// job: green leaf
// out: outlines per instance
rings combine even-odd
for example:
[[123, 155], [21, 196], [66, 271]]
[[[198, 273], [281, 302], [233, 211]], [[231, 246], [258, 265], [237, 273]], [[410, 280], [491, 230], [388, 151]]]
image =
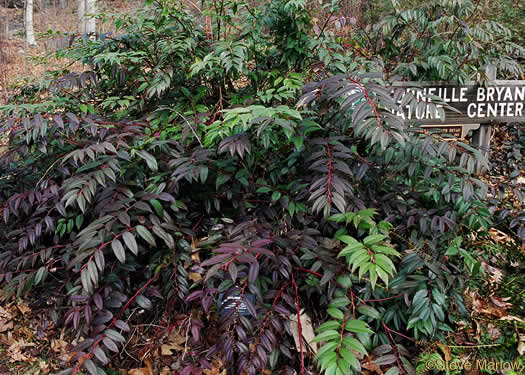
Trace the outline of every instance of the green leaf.
[[368, 324], [366, 322], [359, 320], [350, 320], [346, 322], [345, 327], [346, 330], [351, 332], [358, 333], [374, 333], [368, 328]]
[[75, 218], [75, 222], [76, 226], [79, 231], [83, 223], [84, 219], [83, 215], [77, 215], [77, 217]]
[[378, 234], [373, 234], [375, 235], [370, 235], [366, 237], [363, 241], [364, 245], [370, 247], [370, 246], [380, 242], [387, 238], [387, 236], [386, 235]]
[[375, 308], [368, 305], [361, 305], [358, 307], [358, 311], [363, 314], [373, 318], [374, 319], [380, 319], [381, 315], [378, 310], [375, 309]]
[[361, 243], [357, 242], [353, 244], [350, 244], [344, 248], [343, 249], [338, 255], [338, 257], [344, 256], [348, 255], [353, 254], [358, 251], [362, 252], [366, 252], [366, 250]]
[[149, 202], [153, 207], [157, 215], [161, 218], [163, 218], [164, 214], [164, 212], [162, 204], [156, 199], [151, 199]]
[[149, 168], [153, 171], [157, 171], [158, 169], [158, 165], [156, 159], [150, 154], [144, 150], [139, 150], [137, 153], [141, 158], [145, 160]]
[[124, 248], [122, 244], [119, 239], [114, 239], [111, 244], [112, 248], [113, 251], [116, 257], [121, 263], [125, 263], [125, 252]]
[[45, 266], [41, 266], [37, 272], [34, 279], [35, 285], [38, 285], [43, 279], [46, 273], [46, 268]]
[[391, 367], [387, 372], [386, 371], [384, 375], [398, 375], [400, 374], [399, 369], [400, 368], [393, 366], [395, 367]]
[[459, 252], [459, 250], [457, 246], [449, 246], [445, 254], [447, 256], [453, 256], [458, 254]]
[[361, 342], [356, 339], [352, 337], [348, 336], [343, 339], [343, 343], [348, 347], [352, 349], [365, 355], [367, 355], [367, 352], [365, 348], [361, 343]]
[[359, 364], [359, 363], [357, 359], [353, 353], [347, 348], [344, 346], [340, 348], [340, 353], [347, 363], [348, 362], [356, 370]]
[[137, 255], [138, 253], [138, 246], [134, 236], [129, 232], [124, 232], [122, 236], [123, 240], [126, 245], [134, 255]]
[[226, 182], [231, 179], [231, 175], [220, 174], [217, 176], [216, 183], [216, 187], [217, 189]]
[[325, 354], [334, 350], [340, 344], [336, 341], [330, 341], [332, 342], [328, 342], [320, 348], [315, 358], [317, 359], [315, 360], [320, 360], [323, 356]]
[[339, 275], [336, 280], [340, 285], [342, 287], [347, 289], [351, 287], [352, 285], [351, 277], [348, 275]]
[[377, 280], [377, 278], [376, 265], [372, 264], [371, 263], [368, 267], [369, 274], [372, 291], [373, 289], [374, 291]]
[[317, 332], [321, 332], [329, 330], [339, 330], [340, 326], [341, 328], [341, 323], [338, 321], [334, 320], [330, 320], [321, 324], [316, 330]]
[[331, 301], [330, 302], [328, 306], [333, 308], [337, 308], [347, 306], [350, 302], [350, 300], [346, 297], [339, 297], [337, 298], [336, 298]]
[[387, 246], [379, 245], [372, 245], [371, 248], [374, 252], [377, 252], [390, 255], [397, 256], [399, 257], [400, 255], [397, 251]]
[[393, 263], [389, 258], [382, 254], [376, 254], [374, 258], [376, 262], [376, 264], [389, 274], [393, 274], [395, 270], [395, 267]]
[[315, 337], [312, 341], [312, 342], [316, 342], [327, 341], [340, 337], [340, 333], [334, 330], [326, 330], [328, 331], [324, 331]]
[[137, 304], [143, 308], [147, 310], [151, 309], [153, 306], [150, 300], [144, 296], [142, 295], [138, 295], [136, 299]]
[[328, 314], [335, 318], [336, 319], [343, 320], [344, 318], [344, 313], [340, 310], [336, 308], [328, 308], [327, 310]]
[[205, 183], [206, 179], [207, 181], [208, 173], [208, 167], [204, 165], [200, 167], [200, 177], [201, 183]]
[[151, 245], [151, 246], [156, 247], [156, 243], [154, 238], [150, 231], [145, 227], [141, 225], [137, 225], [136, 228], [137, 233], [147, 242]]

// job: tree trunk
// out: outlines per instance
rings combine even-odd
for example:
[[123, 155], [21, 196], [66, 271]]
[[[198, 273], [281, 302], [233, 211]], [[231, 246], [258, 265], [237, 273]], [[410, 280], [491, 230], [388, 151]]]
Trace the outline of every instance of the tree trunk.
[[96, 0], [78, 0], [78, 29], [79, 33], [84, 34], [95, 34], [96, 30], [96, 21], [95, 17], [96, 11]]
[[33, 0], [26, 0], [25, 7], [25, 17], [24, 21], [25, 25], [25, 40], [28, 45], [36, 45], [33, 23]]

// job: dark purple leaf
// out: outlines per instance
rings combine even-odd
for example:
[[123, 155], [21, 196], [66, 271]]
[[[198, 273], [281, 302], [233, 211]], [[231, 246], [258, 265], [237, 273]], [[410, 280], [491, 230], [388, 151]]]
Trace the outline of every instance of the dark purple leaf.
[[75, 346], [71, 349], [71, 352], [76, 352], [83, 351], [90, 347], [93, 343], [95, 341], [91, 338], [89, 338], [84, 340]]
[[188, 302], [193, 301], [199, 298], [203, 295], [203, 291], [202, 290], [198, 290], [191, 293], [186, 297], [185, 301]]
[[129, 332], [130, 330], [130, 326], [129, 328], [128, 324], [121, 320], [116, 320], [115, 323], [115, 327], [119, 328], [120, 329], [125, 332]]
[[98, 360], [100, 360], [103, 364], [107, 364], [109, 361], [108, 357], [106, 355], [99, 345], [98, 346], [94, 348], [92, 352]]
[[256, 280], [258, 276], [259, 272], [259, 264], [257, 261], [253, 263], [249, 265], [250, 266], [248, 274], [248, 280], [250, 283], [254, 283]]
[[99, 310], [102, 310], [103, 308], [103, 301], [101, 295], [97, 293], [96, 292], [93, 296], [93, 300], [96, 306]]
[[201, 263], [201, 266], [204, 267], [216, 264], [221, 263], [231, 258], [231, 255], [229, 254], [219, 254]]
[[120, 352], [119, 351], [118, 347], [114, 341], [110, 338], [106, 336], [105, 336], [102, 341], [105, 346], [110, 350], [116, 353]]

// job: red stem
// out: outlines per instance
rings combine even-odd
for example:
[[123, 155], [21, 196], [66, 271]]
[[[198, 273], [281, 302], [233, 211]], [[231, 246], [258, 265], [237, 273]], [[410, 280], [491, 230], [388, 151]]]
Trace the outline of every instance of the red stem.
[[395, 299], [403, 296], [407, 293], [409, 293], [413, 291], [411, 290], [408, 291], [398, 295], [384, 298], [380, 299], [366, 300], [362, 301], [366, 303], [371, 302], [381, 302], [383, 301]]
[[404, 372], [400, 362], [398, 352], [396, 346], [395, 348], [395, 343], [390, 333], [391, 330], [388, 328], [384, 322], [382, 322], [382, 324], [384, 328], [387, 335], [387, 337], [394, 352], [395, 357], [400, 374], [403, 374]]
[[322, 277], [323, 275], [314, 271], [307, 269], [303, 268], [299, 268], [297, 267], [294, 269], [301, 271], [307, 272], [315, 275], [319, 277]]
[[[156, 273], [148, 282], [139, 289], [137, 291], [128, 301], [120, 311], [113, 319], [110, 323], [105, 329], [110, 329], [116, 322], [120, 317], [128, 308], [134, 301], [142, 291], [152, 283], [157, 277], [159, 273]], [[100, 338], [95, 342], [88, 353], [84, 357], [88, 357], [103, 339], [107, 335], [102, 334]], [[79, 371], [81, 365], [80, 363], [73, 369], [73, 374]]]
[[328, 170], [327, 191], [327, 198], [330, 205], [332, 204], [332, 195], [331, 191], [332, 187], [332, 179], [333, 171], [332, 158], [331, 149], [329, 144], [327, 144], [328, 164]]

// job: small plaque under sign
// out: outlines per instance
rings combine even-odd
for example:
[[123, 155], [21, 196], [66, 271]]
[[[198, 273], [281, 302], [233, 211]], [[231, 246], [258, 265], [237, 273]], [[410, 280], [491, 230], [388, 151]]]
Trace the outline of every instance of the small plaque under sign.
[[422, 130], [428, 131], [432, 133], [449, 134], [456, 138], [465, 138], [471, 130], [476, 130], [480, 128], [480, 124], [441, 124], [439, 125], [421, 125], [420, 128]]
[[448, 127], [438, 126], [426, 126], [422, 128], [432, 133], [449, 134], [457, 138], [461, 138], [462, 137], [463, 127], [461, 126], [452, 126]]
[[[238, 303], [238, 311], [239, 315], [243, 315], [246, 316], [250, 314], [246, 305], [239, 295], [230, 295], [225, 298], [223, 293], [220, 293], [218, 301], [218, 310], [221, 315], [231, 310], [236, 308]], [[251, 294], [245, 294], [244, 298], [250, 301], [254, 306], [255, 302], [255, 295]]]

